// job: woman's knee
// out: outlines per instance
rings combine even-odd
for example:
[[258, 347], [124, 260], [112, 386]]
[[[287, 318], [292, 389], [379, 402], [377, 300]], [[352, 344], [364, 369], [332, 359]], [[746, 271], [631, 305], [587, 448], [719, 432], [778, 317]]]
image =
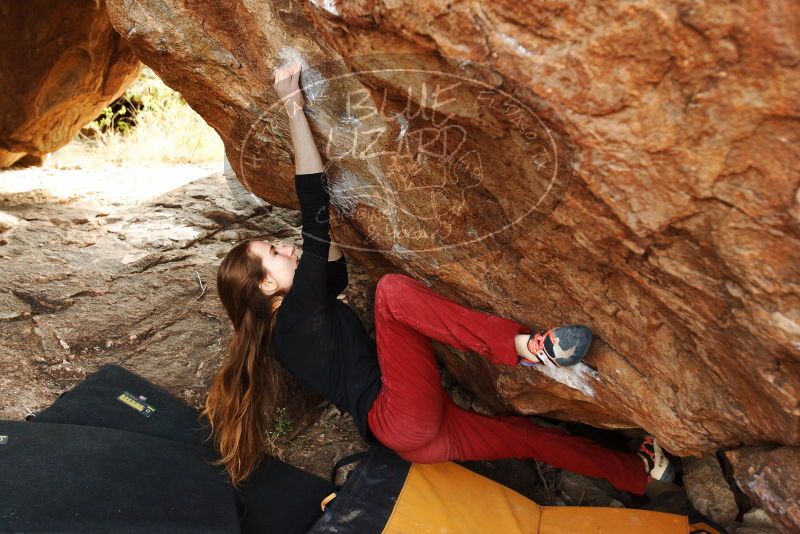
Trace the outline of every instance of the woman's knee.
[[441, 439], [444, 407], [428, 405], [424, 411], [420, 411], [418, 407], [410, 406], [401, 414], [394, 410], [386, 410], [384, 404], [380, 403], [370, 411], [369, 421], [370, 429], [375, 436], [382, 444], [396, 452], [402, 457], [401, 451], [416, 451], [425, 449]]
[[452, 460], [449, 456], [449, 449], [445, 441], [441, 439], [434, 439], [424, 446], [418, 449], [402, 451], [395, 451], [399, 456], [406, 461], [423, 464], [432, 463], [437, 463]]
[[398, 273], [390, 273], [382, 276], [379, 280], [376, 287], [376, 297], [379, 295], [385, 296], [397, 293], [404, 290], [414, 279], [406, 275]]
[[376, 311], [388, 311], [391, 303], [397, 302], [403, 298], [403, 294], [414, 281], [414, 279], [405, 275], [397, 273], [390, 273], [382, 276], [377, 283], [375, 294], [375, 303]]

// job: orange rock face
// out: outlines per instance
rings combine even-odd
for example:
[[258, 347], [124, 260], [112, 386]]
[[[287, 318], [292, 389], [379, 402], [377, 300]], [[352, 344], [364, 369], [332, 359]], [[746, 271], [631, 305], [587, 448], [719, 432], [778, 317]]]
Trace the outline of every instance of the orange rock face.
[[58, 2], [43, 0], [13, 0], [0, 3], [0, 124], [0, 168], [7, 167], [29, 154], [37, 158], [68, 143], [84, 125], [95, 118], [105, 106], [121, 95], [140, 70], [141, 64], [130, 49], [114, 30], [108, 19], [103, 1], [85, 0]]
[[108, 1], [111, 22], [145, 61], [221, 134], [237, 176], [251, 191], [276, 204], [296, 207], [288, 125], [276, 105], [270, 73], [276, 66], [301, 59], [307, 111], [329, 166], [335, 237], [353, 258], [381, 271], [400, 270], [469, 305], [533, 325], [587, 323], [597, 335], [586, 365], [563, 370], [492, 368], [474, 354], [448, 354], [446, 359], [455, 376], [496, 406], [610, 427], [640, 426], [657, 435], [672, 453], [687, 454], [743, 443], [800, 444], [800, 84], [800, 9], [793, 2], [640, 2], [636, 3], [498, 2], [323, 1], [187, 2], [176, 0]]

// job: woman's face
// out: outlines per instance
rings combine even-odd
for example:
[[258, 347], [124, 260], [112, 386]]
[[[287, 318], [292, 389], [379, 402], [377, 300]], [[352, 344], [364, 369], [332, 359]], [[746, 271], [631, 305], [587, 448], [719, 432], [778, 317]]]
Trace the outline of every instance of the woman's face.
[[261, 282], [261, 288], [265, 293], [270, 294], [279, 289], [291, 289], [295, 271], [299, 262], [294, 246], [280, 243], [274, 244], [267, 241], [254, 241], [249, 244], [248, 249], [250, 253], [261, 258], [263, 267], [267, 273], [265, 280]]

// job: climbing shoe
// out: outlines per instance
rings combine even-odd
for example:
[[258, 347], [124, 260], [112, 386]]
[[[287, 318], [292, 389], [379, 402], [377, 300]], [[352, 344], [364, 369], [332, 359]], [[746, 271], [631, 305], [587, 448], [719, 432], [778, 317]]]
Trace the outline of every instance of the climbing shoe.
[[537, 333], [531, 334], [527, 343], [528, 350], [538, 358], [538, 362], [522, 355], [519, 364], [529, 366], [543, 364], [549, 367], [560, 367], [574, 365], [582, 361], [588, 352], [592, 339], [592, 331], [584, 325], [566, 325]]
[[675, 477], [675, 468], [663, 450], [652, 436], [647, 436], [642, 443], [637, 453], [644, 459], [647, 464], [647, 468], [650, 479], [665, 482], [672, 482]]

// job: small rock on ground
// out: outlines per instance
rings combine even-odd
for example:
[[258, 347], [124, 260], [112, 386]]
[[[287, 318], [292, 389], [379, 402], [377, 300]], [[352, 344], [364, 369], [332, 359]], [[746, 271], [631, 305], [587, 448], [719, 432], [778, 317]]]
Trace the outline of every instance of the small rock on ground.
[[719, 461], [715, 455], [709, 455], [699, 459], [686, 459], [683, 463], [684, 474], [683, 480], [688, 498], [696, 510], [713, 521], [723, 526], [728, 526], [735, 521], [739, 513], [734, 494], [722, 471]]

